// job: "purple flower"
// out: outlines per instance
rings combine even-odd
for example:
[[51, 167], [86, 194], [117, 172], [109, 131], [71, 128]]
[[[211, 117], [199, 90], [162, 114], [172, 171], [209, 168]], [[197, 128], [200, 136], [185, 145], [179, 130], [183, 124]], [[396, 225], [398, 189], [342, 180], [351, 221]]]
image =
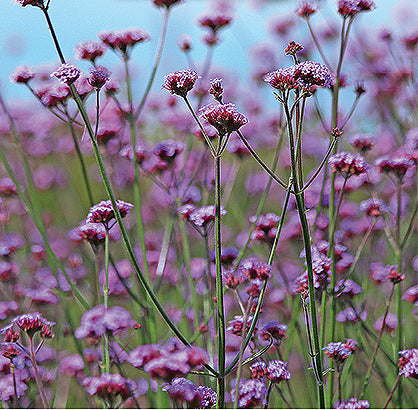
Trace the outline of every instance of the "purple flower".
[[94, 307], [83, 314], [80, 325], [75, 331], [76, 338], [88, 338], [94, 341], [100, 340], [101, 336], [108, 332], [115, 334], [138, 326], [136, 322], [131, 317], [130, 313], [122, 307], [116, 306], [110, 308], [106, 310], [103, 304]]
[[[5, 402], [13, 400], [15, 392], [13, 377], [12, 373], [4, 375], [0, 378], [0, 400]], [[19, 399], [27, 389], [27, 385], [21, 380], [17, 376], [16, 381], [16, 394]]]
[[15, 325], [22, 331], [27, 333], [31, 338], [36, 332], [41, 332], [41, 336], [45, 335], [49, 338], [50, 328], [56, 323], [47, 320], [38, 312], [32, 312], [34, 313], [23, 314], [18, 316], [13, 319], [9, 325], [1, 329], [0, 330], [1, 333], [4, 333], [9, 330]]
[[141, 368], [145, 366], [149, 362], [154, 359], [159, 358], [163, 353], [161, 347], [157, 345], [148, 344], [146, 345], [142, 345], [138, 346], [130, 352], [128, 360], [131, 365], [137, 368]]
[[184, 34], [179, 38], [178, 43], [179, 48], [184, 52], [188, 52], [191, 50], [192, 46], [192, 41], [190, 36], [186, 34]]
[[127, 28], [129, 29], [122, 30], [112, 31], [114, 30], [106, 31], [102, 31], [97, 35], [103, 43], [109, 47], [114, 51], [118, 53], [124, 58], [128, 58], [130, 52], [133, 48], [136, 45], [150, 40], [150, 34], [138, 28]]
[[[221, 264], [226, 267], [231, 266], [238, 256], [239, 253], [237, 249], [233, 247], [229, 247], [225, 248], [221, 247]], [[215, 263], [216, 259], [215, 250], [210, 251], [210, 260]]]
[[201, 396], [201, 400], [200, 407], [206, 409], [214, 407], [217, 403], [217, 395], [215, 391], [209, 387], [205, 385], [199, 385], [197, 388]]
[[220, 136], [227, 135], [231, 134], [233, 131], [237, 131], [244, 125], [248, 123], [248, 119], [242, 114], [237, 111], [234, 104], [229, 103], [229, 104], [208, 105], [201, 109], [201, 117], [207, 121], [211, 125], [216, 128]]
[[14, 83], [26, 84], [35, 77], [35, 73], [29, 68], [25, 66], [20, 66], [15, 69], [15, 70], [10, 76], [10, 80], [13, 84]]
[[14, 196], [17, 195], [17, 188], [15, 184], [11, 178], [6, 177], [0, 179], [0, 195], [6, 197]]
[[350, 152], [339, 152], [329, 158], [329, 163], [331, 167], [332, 172], [336, 173], [337, 172], [341, 173], [345, 177], [347, 178], [352, 175], [359, 175], [367, 172], [367, 166], [366, 162], [363, 157], [359, 154], [354, 154]]
[[51, 73], [51, 77], [55, 76], [58, 79], [62, 82], [67, 85], [69, 85], [75, 82], [79, 77], [81, 73], [80, 69], [74, 65], [70, 64], [62, 64], [55, 72]]
[[[387, 317], [386, 317], [384, 326], [384, 330], [391, 332], [395, 330], [398, 326], [398, 322], [397, 315], [392, 313], [388, 313]], [[373, 326], [374, 331], [379, 331], [382, 329], [383, 323], [383, 316], [381, 316], [381, 317], [377, 319]]]
[[265, 263], [261, 262], [254, 258], [250, 258], [245, 260], [240, 267], [243, 273], [247, 278], [252, 279], [258, 279], [263, 281], [269, 279], [271, 276], [270, 271], [271, 273], [271, 266]]
[[31, 6], [42, 8], [44, 7], [44, 1], [42, 0], [15, 0], [15, 2], [19, 4], [23, 7], [30, 5]]
[[187, 94], [194, 86], [199, 76], [194, 70], [187, 70], [175, 71], [169, 74], [164, 77], [164, 82], [162, 86], [163, 89], [167, 89], [171, 94], [175, 94], [185, 98]]
[[196, 408], [200, 407], [202, 397], [198, 388], [194, 383], [184, 378], [174, 378], [171, 383], [164, 386], [162, 390], [167, 392], [171, 400], [178, 404], [187, 403], [188, 407]]
[[364, 322], [367, 318], [367, 314], [366, 312], [362, 312], [357, 310], [357, 314], [356, 312], [353, 308], [349, 307], [349, 308], [339, 312], [336, 317], [336, 321], [343, 323], [348, 322], [357, 323], [360, 319]]
[[144, 371], [148, 373], [150, 377], [155, 378], [159, 378], [168, 381], [172, 380], [174, 378], [187, 375], [190, 372], [191, 368], [184, 360], [171, 357], [163, 356], [152, 360], [144, 366]]
[[[115, 218], [115, 214], [111, 200], [106, 200], [100, 202], [92, 207], [90, 209], [85, 222], [96, 224], [94, 223], [101, 223], [107, 226], [111, 220]], [[134, 206], [131, 204], [122, 200], [117, 200], [116, 204], [121, 217], [122, 218], [126, 217]]]
[[84, 375], [84, 362], [82, 357], [78, 354], [74, 354], [66, 357], [62, 359], [59, 365], [59, 369], [61, 373], [65, 374], [68, 376], [72, 377], [74, 376], [78, 377], [79, 376]]
[[[414, 304], [418, 299], [418, 285], [415, 285], [406, 290], [405, 294], [403, 295], [403, 299], [404, 299]], [[0, 316], [1, 318], [1, 313]], [[1, 312], [1, 308], [0, 310]]]
[[284, 362], [280, 360], [273, 360], [268, 363], [266, 373], [266, 378], [275, 383], [279, 383], [281, 381], [290, 379], [292, 375], [287, 369], [287, 362]]
[[[257, 379], [251, 379], [244, 382], [241, 382], [239, 386], [238, 407], [243, 408], [252, 408], [259, 405], [264, 405], [266, 401], [265, 397], [267, 393], [267, 389], [262, 381]], [[235, 397], [235, 389], [233, 389], [231, 394], [233, 401]]]
[[86, 388], [90, 396], [97, 396], [106, 403], [109, 408], [114, 408], [118, 400], [124, 401], [135, 395], [136, 385], [132, 380], [126, 379], [119, 374], [114, 374], [104, 373], [99, 377], [88, 377], [83, 380], [82, 383]]
[[224, 91], [222, 85], [222, 80], [217, 78], [212, 80], [211, 79], [209, 92], [221, 105], [222, 103], [222, 96]]
[[382, 201], [379, 200], [374, 198], [370, 198], [370, 199], [360, 202], [360, 210], [365, 213], [368, 217], [378, 217], [382, 215], [384, 213], [388, 212], [388, 208], [384, 205]]
[[303, 50], [303, 46], [302, 45], [297, 43], [294, 41], [290, 41], [286, 47], [285, 50], [285, 54], [295, 56], [297, 52]]
[[341, 402], [337, 401], [334, 406], [335, 409], [366, 409], [370, 408], [370, 404], [368, 400], [358, 400], [355, 398], [350, 398], [346, 403], [343, 399]]
[[387, 265], [388, 272], [388, 276], [387, 277], [392, 283], [396, 284], [404, 280], [405, 279], [405, 275], [399, 272], [398, 271], [398, 265]]
[[337, 365], [343, 364], [348, 357], [352, 354], [351, 350], [347, 348], [345, 344], [341, 342], [331, 342], [325, 347], [323, 349], [328, 357], [335, 361]]
[[108, 70], [102, 67], [98, 67], [93, 69], [90, 71], [90, 76], [88, 79], [89, 84], [97, 90], [100, 90], [106, 83], [110, 78], [110, 74]]
[[299, 2], [298, 6], [295, 12], [299, 17], [307, 18], [316, 13], [318, 7], [315, 1], [313, 0], [307, 0]]
[[254, 362], [250, 367], [251, 374], [252, 378], [257, 379], [261, 379], [266, 375], [267, 371], [267, 365], [265, 362], [261, 361], [256, 361], [258, 362]]
[[269, 321], [261, 328], [260, 332], [260, 336], [262, 340], [268, 340], [272, 336], [275, 340], [280, 342], [282, 339], [286, 337], [286, 332], [288, 328], [288, 326], [284, 324], [282, 324], [277, 321]]
[[184, 1], [182, 0], [152, 0], [154, 5], [158, 7], [164, 7], [168, 9], [169, 8], [174, 5], [179, 4], [180, 4]]
[[[228, 322], [229, 325], [226, 330], [238, 336], [242, 336], [242, 334], [244, 323], [244, 316], [243, 316], [238, 315], [234, 317], [234, 319]], [[247, 317], [247, 321], [245, 330], [247, 333], [252, 323], [253, 317], [252, 315], [251, 315]], [[255, 332], [257, 331], [255, 328]]]
[[209, 15], [209, 14], [202, 16], [198, 18], [198, 23], [200, 27], [210, 29], [213, 33], [217, 33], [221, 29], [232, 23], [232, 17], [226, 14], [217, 13]]
[[277, 231], [276, 226], [280, 218], [280, 217], [273, 213], [268, 213], [265, 215], [261, 215], [257, 218], [254, 216], [250, 217], [249, 221], [252, 223], [256, 222], [255, 228], [250, 238], [263, 241], [272, 244], [276, 236]]
[[156, 144], [153, 149], [153, 153], [159, 157], [163, 161], [170, 163], [172, 163], [176, 156], [180, 154], [185, 148], [185, 144], [180, 141], [169, 139], [170, 140], [163, 141]]
[[392, 174], [397, 178], [399, 182], [402, 182], [404, 176], [408, 169], [414, 166], [414, 162], [409, 155], [403, 154], [396, 154], [388, 156], [390, 155], [380, 157], [375, 161], [375, 165], [378, 167], [380, 172]]
[[89, 60], [94, 63], [96, 59], [102, 56], [106, 52], [106, 47], [101, 43], [96, 41], [92, 41], [88, 40], [90, 41], [85, 41], [77, 44], [74, 50], [76, 60]]
[[354, 148], [363, 153], [367, 152], [368, 151], [374, 146], [376, 141], [376, 137], [374, 135], [368, 134], [361, 134], [357, 133], [349, 137], [347, 140]]
[[399, 352], [400, 356], [398, 365], [400, 369], [399, 374], [416, 379], [418, 379], [418, 348], [414, 348], [409, 350], [403, 350]]
[[375, 5], [374, 1], [366, 0], [338, 0], [338, 12], [341, 16], [345, 18], [349, 17], [353, 17], [357, 14], [362, 11], [370, 11], [374, 9]]
[[[187, 204], [179, 208], [179, 212], [185, 220], [186, 219], [192, 223], [197, 227], [206, 227], [215, 220], [215, 210], [216, 212], [215, 206], [210, 205], [201, 207], [202, 208], [197, 208], [190, 204]], [[227, 211], [221, 206], [221, 215], [226, 215]]]

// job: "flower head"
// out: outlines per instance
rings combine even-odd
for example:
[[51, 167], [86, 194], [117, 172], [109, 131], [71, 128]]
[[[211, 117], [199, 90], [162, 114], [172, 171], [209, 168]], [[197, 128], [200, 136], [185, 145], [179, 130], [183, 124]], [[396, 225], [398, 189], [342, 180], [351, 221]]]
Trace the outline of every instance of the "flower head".
[[186, 34], [183, 34], [178, 40], [178, 45], [180, 49], [184, 52], [189, 52], [192, 48], [192, 41], [190, 36]]
[[[267, 393], [267, 389], [265, 385], [261, 380], [255, 379], [251, 379], [240, 383], [239, 388], [238, 403], [238, 407], [243, 408], [252, 408], [261, 404], [265, 404], [265, 397]], [[235, 398], [235, 388], [231, 393], [232, 397]]]
[[269, 321], [261, 328], [260, 332], [260, 336], [262, 340], [267, 340], [271, 337], [272, 337], [277, 341], [281, 342], [280, 341], [286, 337], [286, 332], [288, 328], [288, 326], [284, 324], [282, 324], [277, 321]]
[[295, 12], [299, 17], [308, 18], [315, 13], [316, 13], [318, 7], [315, 1], [313, 0], [307, 0], [303, 1], [300, 1]]
[[354, 154], [350, 152], [340, 152], [330, 157], [329, 162], [332, 172], [339, 172], [347, 178], [352, 175], [359, 175], [367, 172], [367, 166], [366, 162], [363, 157], [359, 154]]
[[62, 64], [55, 72], [51, 73], [51, 77], [55, 77], [65, 84], [69, 85], [75, 82], [79, 77], [81, 73], [80, 69], [74, 65], [70, 64]]
[[334, 406], [334, 409], [366, 409], [370, 408], [370, 404], [368, 400], [359, 400], [355, 398], [350, 398], [347, 402], [343, 400], [341, 401], [337, 401]]
[[297, 52], [303, 50], [303, 46], [300, 44], [299, 44], [292, 40], [293, 41], [290, 41], [285, 49], [285, 54], [295, 56]]
[[268, 280], [271, 276], [270, 271], [271, 273], [271, 266], [263, 262], [261, 262], [256, 259], [251, 258], [244, 261], [240, 267], [243, 273], [247, 278], [251, 279]]
[[153, 149], [153, 153], [159, 157], [163, 161], [168, 163], [172, 163], [177, 156], [185, 149], [185, 145], [180, 141], [169, 139], [170, 140], [163, 141], [156, 144]]
[[90, 60], [93, 64], [96, 59], [102, 56], [106, 52], [106, 47], [102, 43], [95, 41], [85, 41], [78, 44], [76, 46], [74, 49], [75, 57], [78, 60]]
[[251, 374], [252, 378], [257, 379], [261, 379], [266, 375], [267, 371], [267, 365], [265, 362], [261, 361], [255, 361], [250, 367]]
[[102, 67], [98, 67], [93, 69], [90, 71], [90, 76], [88, 79], [89, 84], [97, 90], [99, 90], [108, 82], [110, 78], [110, 74], [108, 70]]
[[[89, 212], [86, 219], [86, 222], [91, 223], [101, 223], [107, 225], [111, 220], [115, 218], [115, 214], [113, 206], [111, 200], [105, 200], [107, 201], [102, 201], [90, 208]], [[122, 200], [117, 200], [116, 204], [121, 217], [122, 218], [126, 217], [134, 206], [131, 204]]]
[[15, 0], [15, 2], [19, 4], [23, 7], [30, 5], [31, 6], [42, 8], [44, 7], [44, 1], [42, 0]]
[[152, 0], [154, 5], [158, 7], [164, 7], [168, 9], [169, 8], [174, 5], [179, 4], [180, 4], [184, 1], [182, 0]]
[[150, 34], [138, 28], [127, 28], [129, 29], [122, 30], [112, 31], [114, 30], [106, 31], [101, 31], [98, 36], [103, 43], [109, 47], [114, 51], [120, 54], [123, 58], [127, 58], [135, 45], [145, 42], [150, 40]]
[[82, 383], [86, 388], [88, 393], [92, 396], [96, 396], [103, 400], [110, 408], [114, 408], [114, 407], [118, 400], [123, 402], [129, 398], [135, 395], [136, 386], [134, 382], [121, 376], [120, 374], [114, 374], [104, 373], [99, 377], [88, 377], [83, 380]]
[[279, 383], [281, 381], [290, 379], [292, 375], [287, 369], [287, 362], [286, 362], [279, 360], [273, 360], [268, 363], [266, 373], [266, 378], [275, 383]]
[[388, 212], [388, 208], [379, 200], [374, 198], [369, 199], [361, 202], [360, 205], [360, 210], [365, 213], [368, 217], [378, 217], [387, 212]]
[[388, 155], [380, 157], [375, 161], [375, 165], [378, 167], [380, 172], [394, 175], [398, 180], [401, 183], [408, 169], [414, 166], [414, 161], [408, 155], [404, 154], [396, 154], [394, 155]]
[[222, 80], [217, 78], [212, 80], [211, 79], [209, 92], [221, 105], [222, 103], [222, 96], [224, 91], [222, 85]]
[[26, 66], [20, 66], [15, 69], [15, 70], [10, 76], [10, 80], [13, 84], [14, 83], [26, 84], [35, 77], [35, 73], [29, 68]]
[[198, 20], [199, 27], [210, 29], [213, 33], [219, 32], [218, 31], [232, 23], [232, 17], [226, 14], [222, 13], [216, 13], [214, 14], [201, 16]]
[[192, 382], [184, 378], [174, 378], [171, 383], [164, 386], [162, 390], [167, 392], [171, 400], [178, 404], [187, 403], [188, 407], [198, 408], [201, 401], [201, 395], [196, 385]]
[[370, 150], [375, 144], [376, 139], [374, 135], [366, 134], [362, 134], [356, 133], [358, 134], [354, 134], [348, 138], [348, 141], [354, 148], [362, 153], [364, 153]]
[[418, 379], [418, 348], [414, 348], [409, 350], [403, 350], [399, 352], [400, 357], [398, 365], [400, 370], [399, 374], [416, 379]]
[[22, 331], [27, 333], [31, 338], [35, 333], [40, 332], [48, 337], [50, 337], [50, 328], [56, 323], [47, 320], [38, 312], [33, 313], [23, 314], [18, 316], [13, 319], [9, 325], [1, 329], [0, 331], [5, 334], [15, 325]]
[[205, 119], [209, 124], [216, 128], [220, 136], [227, 135], [231, 134], [233, 131], [237, 131], [244, 125], [248, 123], [247, 118], [242, 114], [237, 111], [234, 104], [227, 104], [209, 105], [201, 109], [201, 117]]
[[294, 74], [297, 80], [299, 80], [305, 88], [309, 88], [313, 86], [319, 86], [329, 88], [335, 84], [335, 79], [329, 70], [327, 66], [316, 62], [310, 61], [305, 61], [298, 64], [294, 66]]
[[352, 354], [352, 350], [348, 349], [346, 345], [347, 344], [345, 344], [341, 342], [331, 342], [325, 347], [321, 350], [324, 350], [327, 356], [333, 360], [338, 364], [343, 364], [348, 357]]
[[194, 86], [199, 76], [195, 71], [189, 69], [185, 70], [175, 71], [165, 76], [165, 80], [161, 88], [167, 89], [171, 94], [175, 94], [185, 98], [187, 94]]

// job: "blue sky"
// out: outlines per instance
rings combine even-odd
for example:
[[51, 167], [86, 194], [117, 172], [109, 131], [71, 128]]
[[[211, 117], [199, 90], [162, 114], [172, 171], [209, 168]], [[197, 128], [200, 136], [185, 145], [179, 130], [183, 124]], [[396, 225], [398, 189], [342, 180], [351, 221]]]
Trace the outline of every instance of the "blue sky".
[[[138, 74], [148, 75], [149, 67], [157, 41], [161, 18], [159, 10], [152, 6], [150, 0], [51, 0], [50, 13], [67, 59], [72, 61], [74, 47], [78, 42], [89, 39], [95, 39], [98, 32], [105, 29], [121, 29], [129, 27], [139, 27], [151, 33], [153, 41], [136, 48], [134, 55], [134, 61]], [[9, 83], [8, 76], [17, 66], [24, 64], [34, 67], [46, 64], [57, 65], [57, 58], [42, 14], [39, 9], [32, 7], [22, 7], [10, 0], [1, 0], [0, 5], [0, 47], [2, 59], [0, 66], [0, 82], [9, 97], [17, 96], [22, 97], [27, 96], [26, 89]], [[250, 45], [273, 38], [266, 33], [266, 22], [271, 16], [290, 13], [295, 9], [297, 1], [266, 1], [264, 7], [255, 7], [257, 0], [248, 1], [240, 0], [234, 25], [222, 34], [223, 42], [216, 50], [216, 59], [221, 65], [234, 70], [244, 77], [249, 68], [247, 52]], [[175, 44], [180, 35], [185, 33], [190, 34], [196, 44], [193, 57], [197, 61], [203, 59], [205, 50], [198, 43], [203, 31], [195, 26], [196, 16], [206, 11], [210, 5], [210, 1], [200, 0], [187, 0], [185, 4], [178, 6], [173, 9], [168, 32], [168, 40], [156, 82], [160, 84], [164, 74], [173, 70], [186, 67], [186, 62]], [[417, 18], [417, 8], [414, 0], [399, 1], [377, 0], [377, 9], [367, 15], [367, 23], [375, 27], [393, 27], [401, 18], [404, 25], [412, 27]], [[323, 11], [315, 17], [317, 23], [324, 20], [327, 14], [335, 13], [334, 1], [329, 1]], [[109, 52], [101, 64], [115, 67], [117, 61]], [[76, 62], [82, 68], [88, 71], [88, 64]], [[403, 8], [410, 12], [402, 16]]]

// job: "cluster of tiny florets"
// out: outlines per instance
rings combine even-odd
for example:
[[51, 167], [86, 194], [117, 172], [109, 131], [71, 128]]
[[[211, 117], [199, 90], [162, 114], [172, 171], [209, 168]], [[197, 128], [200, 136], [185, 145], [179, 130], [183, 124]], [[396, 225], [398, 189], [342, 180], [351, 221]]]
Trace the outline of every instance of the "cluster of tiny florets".
[[418, 379], [418, 348], [414, 348], [409, 350], [403, 350], [399, 352], [400, 357], [398, 365], [400, 369], [399, 374], [416, 379]]
[[163, 85], [162, 86], [163, 89], [167, 89], [172, 94], [178, 95], [184, 98], [186, 97], [188, 93], [194, 86], [196, 82], [200, 77], [195, 71], [188, 69], [186, 70], [181, 70], [173, 72], [165, 76]]
[[78, 60], [90, 60], [93, 64], [98, 57], [102, 57], [106, 50], [106, 46], [98, 41], [93, 41], [90, 40], [79, 43], [74, 49], [75, 57]]
[[232, 132], [237, 131], [244, 125], [248, 123], [248, 119], [242, 114], [237, 111], [235, 105], [231, 103], [226, 104], [209, 105], [201, 109], [201, 117], [207, 121], [211, 125], [216, 128], [220, 136], [227, 135], [231, 134]]
[[338, 172], [342, 174], [346, 177], [353, 175], [359, 175], [367, 172], [367, 164], [363, 157], [359, 154], [355, 154], [350, 152], [340, 152], [330, 157], [329, 162], [331, 169], [334, 173]]
[[[86, 219], [87, 222], [95, 224], [100, 223], [107, 225], [111, 220], [115, 218], [115, 212], [111, 200], [105, 200], [107, 201], [102, 201], [92, 207], [91, 207]], [[117, 200], [116, 203], [119, 213], [122, 218], [126, 217], [134, 206], [131, 204], [122, 200]]]
[[136, 45], [150, 40], [150, 34], [138, 28], [129, 28], [124, 30], [117, 30], [103, 31], [98, 34], [99, 39], [106, 45], [115, 51], [121, 53], [124, 58], [129, 57], [129, 54], [132, 48]]
[[74, 65], [70, 64], [62, 64], [55, 72], [51, 73], [51, 77], [55, 77], [65, 84], [69, 85], [73, 83], [80, 77], [81, 71], [79, 68]]

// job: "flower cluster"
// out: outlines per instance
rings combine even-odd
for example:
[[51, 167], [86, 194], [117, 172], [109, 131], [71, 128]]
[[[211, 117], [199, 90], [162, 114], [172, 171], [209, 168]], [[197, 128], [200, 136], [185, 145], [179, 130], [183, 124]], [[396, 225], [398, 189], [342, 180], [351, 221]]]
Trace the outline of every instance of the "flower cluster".
[[[215, 215], [216, 209], [214, 205], [203, 206], [199, 208], [191, 204], [186, 204], [179, 208], [178, 211], [182, 216], [182, 218], [187, 220], [192, 223], [195, 227], [208, 229], [207, 228], [210, 224], [215, 221]], [[226, 215], [227, 211], [221, 206], [220, 212], [221, 216]]]
[[114, 374], [104, 373], [98, 377], [88, 377], [83, 380], [82, 383], [86, 388], [89, 395], [99, 397], [110, 408], [114, 408], [118, 401], [124, 402], [129, 398], [134, 396], [136, 388], [135, 382], [125, 378], [119, 374]]
[[286, 338], [286, 332], [288, 328], [288, 326], [284, 324], [282, 324], [277, 321], [269, 321], [261, 328], [259, 334], [261, 339], [264, 340], [268, 340], [271, 336], [276, 342], [280, 343], [282, 339]]
[[110, 74], [108, 70], [102, 67], [98, 67], [93, 69], [90, 71], [90, 76], [88, 79], [89, 84], [97, 90], [99, 90], [108, 82], [110, 78]]
[[85, 41], [76, 45], [74, 49], [75, 57], [78, 60], [88, 60], [94, 63], [96, 59], [103, 56], [106, 50], [105, 45], [99, 42], [95, 41]]
[[0, 332], [6, 335], [7, 337], [5, 341], [8, 342], [13, 342], [18, 339], [12, 340], [9, 338], [16, 338], [16, 334], [13, 330], [14, 324], [22, 331], [28, 334], [29, 337], [32, 338], [39, 331], [42, 338], [51, 338], [55, 336], [51, 332], [51, 327], [56, 323], [47, 320], [38, 312], [23, 314], [16, 317], [12, 320], [10, 324], [1, 329]]
[[170, 384], [166, 384], [162, 390], [167, 392], [170, 399], [178, 405], [187, 404], [187, 408], [205, 408], [203, 409], [211, 408], [216, 404], [217, 400], [216, 393], [210, 387], [203, 385], [197, 386], [192, 382], [184, 378], [174, 378]]
[[71, 85], [72, 84], [80, 77], [81, 71], [79, 68], [74, 65], [70, 64], [62, 64], [55, 72], [51, 73], [51, 77], [55, 77], [54, 76], [62, 82], [67, 85]]
[[[244, 326], [245, 317], [240, 315], [236, 315], [234, 319], [228, 322], [229, 325], [226, 330], [238, 336], [242, 336], [242, 334]], [[253, 316], [251, 315], [247, 317], [245, 329], [245, 334], [247, 333], [251, 325], [253, 320]], [[256, 328], [255, 331], [256, 333]]]
[[237, 111], [235, 105], [231, 103], [226, 104], [221, 104], [215, 105], [211, 104], [206, 106], [201, 109], [201, 117], [205, 120], [211, 125], [216, 128], [220, 136], [228, 135], [235, 131], [237, 131], [244, 125], [248, 123], [248, 119], [242, 114]]
[[187, 347], [178, 346], [178, 343], [169, 343], [163, 346], [157, 345], [142, 345], [138, 346], [130, 352], [128, 360], [134, 367], [143, 369], [150, 377], [164, 380], [168, 382], [177, 377], [182, 377], [188, 374], [194, 368], [200, 368], [209, 362], [209, 357], [206, 351], [198, 347]]
[[[90, 209], [85, 222], [95, 224], [100, 223], [107, 227], [110, 221], [115, 218], [115, 212], [111, 200], [106, 200], [100, 202], [92, 207]], [[120, 214], [121, 218], [126, 217], [134, 206], [131, 204], [122, 200], [117, 200], [116, 202], [117, 208]]]
[[346, 140], [354, 147], [354, 148], [362, 153], [366, 153], [367, 151], [371, 150], [374, 145], [376, 140], [375, 136], [368, 134], [362, 134], [358, 133], [351, 136]]
[[244, 261], [240, 266], [242, 273], [249, 279], [258, 279], [264, 281], [271, 277], [271, 266], [265, 263], [259, 261], [258, 259], [251, 258]]
[[362, 201], [360, 204], [360, 210], [365, 213], [368, 217], [378, 217], [383, 215], [381, 214], [388, 212], [388, 209], [379, 199], [371, 198], [370, 199]]
[[135, 45], [145, 42], [150, 40], [150, 34], [138, 28], [129, 28], [124, 30], [117, 30], [103, 31], [98, 34], [99, 39], [106, 45], [116, 52], [120, 53], [123, 58], [128, 58], [131, 51]]
[[25, 66], [18, 66], [10, 76], [10, 81], [13, 83], [22, 84], [26, 84], [35, 77], [35, 74], [29, 67]]
[[338, 372], [341, 372], [344, 364], [346, 360], [356, 349], [357, 342], [351, 339], [346, 339], [346, 343], [338, 342], [331, 342], [321, 350], [324, 350], [327, 356], [335, 362], [336, 366]]
[[403, 350], [399, 352], [400, 357], [398, 365], [400, 370], [399, 374], [416, 379], [418, 379], [418, 348], [414, 348], [409, 350]]
[[153, 4], [157, 7], [161, 7], [160, 8], [164, 7], [168, 9], [173, 6], [177, 4], [179, 4], [183, 2], [183, 0], [152, 0]]
[[250, 217], [249, 221], [256, 224], [255, 228], [250, 238], [263, 241], [272, 244], [276, 236], [277, 231], [276, 226], [281, 217], [273, 213], [268, 213], [265, 215], [259, 215], [259, 217], [254, 216]]
[[368, 409], [370, 408], [370, 404], [368, 400], [359, 400], [355, 398], [351, 398], [347, 401], [341, 400], [342, 401], [337, 401], [334, 406], [334, 409]]
[[372, 11], [375, 7], [374, 1], [366, 0], [338, 0], [338, 12], [341, 16], [345, 18], [349, 17], [353, 17], [360, 12], [367, 11]]
[[164, 77], [164, 82], [162, 86], [163, 89], [167, 89], [172, 94], [178, 95], [186, 99], [188, 93], [194, 86], [196, 82], [199, 78], [199, 75], [193, 70], [188, 69], [186, 70], [175, 71], [169, 74]]
[[172, 163], [177, 156], [185, 149], [185, 145], [181, 141], [169, 139], [156, 144], [153, 149], [153, 153], [159, 157], [159, 159], [168, 163]]
[[[267, 388], [261, 380], [257, 379], [248, 379], [250, 380], [240, 382], [239, 388], [238, 403], [238, 408], [251, 408], [255, 407], [259, 405], [264, 405], [266, 401], [265, 397], [267, 393]], [[231, 392], [232, 398], [235, 398], [235, 388]]]
[[408, 155], [404, 154], [397, 154], [399, 155], [383, 156], [378, 158], [375, 162], [375, 164], [378, 168], [380, 172], [391, 174], [395, 176], [400, 183], [402, 183], [403, 178], [406, 173], [410, 168], [414, 166], [414, 161]]
[[339, 152], [329, 158], [329, 162], [331, 169], [333, 173], [340, 172], [346, 179], [352, 175], [360, 175], [367, 172], [367, 166], [366, 162], [363, 157], [359, 154], [355, 154], [350, 152]]
[[298, 16], [304, 18], [308, 18], [312, 15], [317, 11], [318, 7], [315, 1], [313, 0], [307, 0], [299, 2], [298, 6], [295, 12]]

